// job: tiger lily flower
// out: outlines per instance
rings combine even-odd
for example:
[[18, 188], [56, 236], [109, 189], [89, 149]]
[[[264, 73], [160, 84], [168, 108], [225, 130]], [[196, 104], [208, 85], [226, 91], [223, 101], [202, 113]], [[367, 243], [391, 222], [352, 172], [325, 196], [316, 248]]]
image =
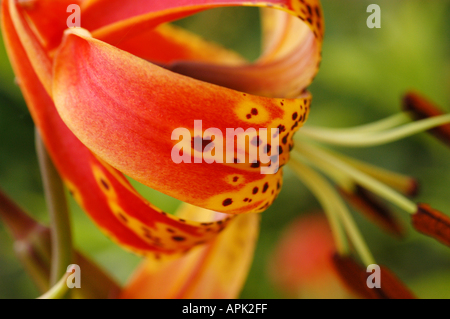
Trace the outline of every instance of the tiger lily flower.
[[[123, 247], [142, 255], [150, 255], [156, 258], [184, 251], [211, 240], [230, 223], [231, 215], [219, 221], [196, 222], [166, 214], [139, 195], [125, 178], [124, 174], [150, 187], [188, 203], [221, 213], [236, 214], [263, 211], [273, 202], [282, 185], [282, 168], [274, 174], [260, 174], [260, 161], [249, 163], [174, 163], [170, 156], [175, 143], [171, 138], [172, 130], [181, 127], [193, 133], [195, 120], [200, 116], [204, 127], [218, 128], [224, 132], [228, 128], [279, 129], [278, 159], [280, 167], [288, 161], [293, 135], [308, 117], [311, 96], [305, 89], [316, 74], [319, 62], [323, 32], [322, 12], [318, 1], [280, 0], [257, 1], [217, 0], [170, 1], [68, 0], [54, 1], [46, 0], [26, 1], [4, 0], [2, 4], [2, 29], [6, 47], [20, 86], [34, 121], [57, 169], [72, 196], [106, 234]], [[247, 6], [270, 7], [263, 12], [265, 48], [259, 60], [252, 64], [236, 54], [203, 40], [195, 35], [166, 23], [208, 9], [221, 6]], [[67, 9], [72, 3], [81, 6], [81, 28], [66, 29]], [[204, 143], [203, 136], [196, 136], [186, 144], [192, 150], [194, 159], [203, 153], [196, 146], [198, 137]], [[236, 153], [223, 155], [235, 157]]]
[[[349, 129], [332, 129], [320, 127], [302, 127], [309, 115], [311, 96], [306, 89], [314, 77], [320, 64], [323, 33], [323, 14], [317, 0], [276, 0], [254, 1], [222, 0], [150, 1], [91, 0], [29, 1], [2, 0], [2, 29], [9, 56], [34, 121], [60, 175], [73, 197], [106, 234], [126, 249], [148, 257], [121, 294], [123, 298], [155, 297], [160, 298], [235, 297], [248, 268], [257, 231], [257, 216], [244, 214], [262, 212], [274, 201], [282, 186], [282, 166], [287, 163], [321, 203], [330, 223], [336, 250], [330, 262], [347, 287], [360, 296], [370, 298], [414, 298], [413, 294], [383, 266], [381, 271], [387, 287], [377, 290], [367, 289], [365, 268], [375, 260], [351, 216], [344, 199], [396, 237], [402, 237], [405, 230], [385, 204], [389, 202], [411, 215], [413, 227], [449, 246], [450, 240], [450, 218], [426, 205], [414, 203], [411, 199], [417, 189], [415, 180], [336, 153], [318, 144], [358, 147], [381, 145], [423, 131], [435, 128], [434, 133], [448, 142], [448, 130], [442, 126], [450, 121], [449, 115], [443, 115], [418, 95], [408, 94], [404, 100], [409, 111], [378, 122]], [[166, 23], [211, 8], [229, 5], [266, 7], [262, 12], [264, 47], [261, 57], [254, 63], [249, 63], [239, 55]], [[272, 174], [261, 174], [260, 168], [267, 166], [264, 161], [242, 162], [239, 155], [251, 155], [247, 147], [222, 153], [218, 158], [231, 158], [233, 162], [197, 163], [216, 141], [206, 128], [222, 130], [237, 128], [278, 129], [279, 147], [269, 148], [263, 133], [249, 141], [280, 157], [276, 161], [280, 169]], [[174, 216], [165, 213], [140, 196], [126, 179], [125, 175], [161, 192], [208, 211], [201, 212], [204, 218], [199, 221], [196, 214]], [[81, 28], [66, 28], [67, 7], [75, 3], [81, 7]], [[176, 145], [182, 146], [177, 151], [189, 149], [189, 162], [174, 163], [171, 156]], [[173, 130], [184, 127], [191, 137], [178, 143], [172, 139]], [[173, 275], [177, 271], [163, 292], [154, 289], [167, 272]], [[228, 272], [221, 272], [226, 268], [239, 274], [234, 282], [226, 281]], [[199, 134], [195, 122], [200, 118], [204, 122]], [[412, 115], [417, 122], [410, 122], [406, 115]], [[180, 259], [169, 258], [184, 254]]]

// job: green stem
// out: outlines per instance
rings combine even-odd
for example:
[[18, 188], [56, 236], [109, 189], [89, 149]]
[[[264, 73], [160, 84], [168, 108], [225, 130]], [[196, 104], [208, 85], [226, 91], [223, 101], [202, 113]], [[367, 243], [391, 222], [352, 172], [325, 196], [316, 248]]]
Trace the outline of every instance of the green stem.
[[54, 286], [57, 282], [66, 272], [68, 265], [72, 264], [73, 256], [72, 240], [69, 215], [65, 192], [63, 183], [47, 152], [44, 144], [37, 129], [36, 130], [36, 147], [43, 181], [43, 185], [51, 221], [52, 254], [50, 284]]

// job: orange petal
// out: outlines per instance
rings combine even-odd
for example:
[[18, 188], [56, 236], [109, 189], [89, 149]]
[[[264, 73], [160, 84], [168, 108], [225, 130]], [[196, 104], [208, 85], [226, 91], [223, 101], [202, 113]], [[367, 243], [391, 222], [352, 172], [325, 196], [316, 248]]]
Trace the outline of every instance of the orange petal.
[[[199, 36], [177, 26], [169, 24], [163, 24], [153, 29], [135, 30], [120, 41], [114, 36], [104, 35], [96, 38], [115, 46], [120, 49], [142, 58], [158, 64], [169, 64], [175, 61], [200, 61], [208, 63], [215, 63], [235, 65], [244, 63], [247, 61], [238, 54], [219, 45], [205, 40]], [[143, 45], [143, 43], [147, 43], [152, 45]]]
[[26, 14], [27, 20], [31, 22], [33, 30], [37, 32], [38, 36], [46, 50], [50, 51], [56, 48], [60, 43], [62, 39], [63, 31], [68, 28], [67, 25], [67, 19], [71, 13], [67, 13], [68, 6], [72, 4], [80, 5], [84, 0], [26, 0], [18, 2]]
[[252, 261], [259, 227], [259, 215], [255, 214], [240, 215], [232, 221], [224, 232], [212, 242], [204, 246], [195, 248], [183, 257], [175, 260], [160, 260], [148, 257], [140, 266], [121, 294], [121, 298], [138, 298], [142, 299], [159, 298], [179, 298], [190, 299], [209, 298], [213, 299], [224, 298], [237, 298], [244, 283]]
[[[271, 20], [268, 24], [282, 31], [266, 32], [275, 36], [270, 36], [272, 44], [257, 63], [240, 66], [221, 65], [206, 63], [182, 61], [165, 66], [175, 72], [237, 90], [270, 97], [294, 97], [298, 95], [310, 84], [318, 69], [321, 58], [321, 47], [323, 35], [323, 17], [320, 4], [317, 0], [304, 1], [295, 0], [271, 1], [207, 1], [203, 0], [187, 1], [182, 4], [172, 1], [166, 1], [153, 4], [139, 2], [140, 6], [134, 5], [134, 1], [121, 2], [120, 1], [87, 1], [83, 11], [83, 16], [88, 22], [82, 25], [89, 30], [93, 31], [93, 37], [103, 40], [114, 45], [133, 34], [154, 28], [162, 23], [172, 21], [203, 10], [224, 5], [238, 5], [268, 7], [285, 10], [262, 20]], [[102, 10], [101, 17], [92, 18], [99, 14]]]
[[35, 123], [39, 129], [48, 150], [57, 168], [69, 190], [77, 201], [98, 225], [103, 230], [118, 243], [129, 249], [141, 254], [145, 254], [149, 252], [169, 254], [185, 250], [197, 244], [211, 239], [226, 226], [227, 220], [208, 224], [187, 221], [166, 214], [157, 209], [136, 193], [122, 174], [96, 158], [73, 134], [61, 120], [51, 99], [40, 82], [15, 30], [10, 14], [9, 1], [4, 1], [2, 9], [2, 29], [6, 47], [16, 75], [20, 80], [22, 91]]
[[[207, 128], [217, 128], [225, 135], [228, 128], [280, 129], [280, 133], [274, 140], [280, 145], [271, 152], [280, 153], [278, 164], [284, 165], [288, 159], [293, 135], [306, 119], [309, 111], [310, 95], [306, 92], [301, 99], [272, 99], [254, 96], [220, 87], [173, 73], [95, 39], [72, 34], [68, 34], [55, 58], [53, 94], [56, 106], [61, 117], [80, 140], [102, 159], [129, 176], [150, 187], [189, 203], [216, 211], [238, 213], [263, 210], [270, 205], [278, 193], [281, 185], [281, 169], [275, 174], [261, 174], [261, 162], [231, 163], [193, 163], [206, 152], [196, 142]], [[188, 151], [190, 163], [175, 163], [172, 159], [172, 150], [181, 142], [184, 152]], [[179, 142], [171, 140], [172, 132], [178, 128], [186, 128], [190, 135]], [[223, 158], [234, 160], [236, 153], [234, 148], [228, 152], [223, 152]], [[248, 154], [250, 148], [243, 146], [236, 151], [243, 155]], [[202, 130], [194, 129], [194, 120], [202, 120]], [[234, 143], [234, 139], [228, 139], [228, 143]], [[258, 140], [255, 134], [251, 140]]]
[[19, 43], [22, 45], [27, 57], [45, 89], [51, 96], [51, 86], [52, 66], [51, 61], [46, 51], [34, 32], [26, 21], [22, 7], [13, 0], [5, 0], [3, 3], [3, 8], [9, 7], [8, 12], [11, 22], [11, 29], [15, 29], [14, 31], [17, 35]]
[[[208, 82], [234, 89], [268, 97], [295, 97], [309, 85], [318, 71], [320, 61], [321, 41], [320, 35], [314, 33], [310, 25], [306, 24], [296, 16], [279, 10], [268, 9], [263, 11], [263, 26], [267, 25], [276, 30], [266, 31], [262, 33], [269, 37], [267, 46], [262, 55], [254, 64], [232, 66], [228, 65], [209, 64], [202, 62], [181, 62], [173, 63], [168, 68], [178, 73], [183, 74]], [[322, 25], [320, 16], [316, 16], [317, 23]]]

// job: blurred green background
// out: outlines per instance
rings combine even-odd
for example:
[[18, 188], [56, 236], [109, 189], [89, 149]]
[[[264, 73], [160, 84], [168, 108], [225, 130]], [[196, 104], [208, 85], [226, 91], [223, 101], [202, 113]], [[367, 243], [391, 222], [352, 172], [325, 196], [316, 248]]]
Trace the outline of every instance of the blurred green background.
[[[450, 107], [450, 0], [378, 0], [323, 0], [326, 30], [321, 70], [310, 88], [314, 98], [309, 123], [333, 127], [341, 127], [362, 124], [394, 114], [400, 110], [400, 100], [403, 93], [411, 89], [417, 90], [449, 111]], [[44, 223], [48, 220], [34, 148], [33, 124], [17, 86], [2, 44], [0, 51], [0, 187], [30, 213]], [[409, 236], [401, 242], [391, 238], [359, 215], [353, 214], [378, 263], [388, 266], [421, 298], [450, 298], [450, 249], [414, 232], [409, 226]], [[417, 177], [422, 185], [417, 201], [431, 203], [435, 208], [450, 215], [450, 150], [428, 135], [422, 134], [392, 144], [365, 149], [340, 149], [345, 153], [395, 171]], [[318, 206], [317, 201], [287, 169], [283, 189], [277, 201], [263, 214], [261, 232], [253, 264], [241, 298], [280, 298], [287, 297], [268, 280], [267, 264], [284, 228], [297, 216], [315, 210]], [[259, 55], [260, 44], [258, 8], [224, 8], [205, 12], [177, 23], [239, 52], [251, 60]], [[71, 199], [73, 227], [75, 245], [104, 267], [121, 283], [125, 282], [140, 259], [116, 246], [101, 233]], [[13, 243], [0, 221], [0, 298], [35, 298], [39, 293], [13, 254]], [[178, 202], [149, 189], [139, 189], [154, 203], [169, 212], [176, 210]], [[366, 25], [367, 5], [375, 3], [381, 6], [381, 29], [369, 29]], [[399, 216], [408, 224], [408, 215], [399, 212]]]

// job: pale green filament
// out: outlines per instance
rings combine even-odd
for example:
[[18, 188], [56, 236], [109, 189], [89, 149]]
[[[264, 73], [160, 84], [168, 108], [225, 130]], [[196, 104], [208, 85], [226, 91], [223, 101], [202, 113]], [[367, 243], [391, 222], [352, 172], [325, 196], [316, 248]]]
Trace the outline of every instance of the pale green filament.
[[350, 238], [357, 252], [364, 264], [369, 265], [375, 263], [374, 259], [363, 238], [352, 218], [345, 204], [339, 195], [328, 181], [309, 167], [296, 159], [292, 159], [289, 164], [297, 175], [313, 193], [317, 197], [329, 219], [330, 223], [339, 253], [344, 254], [348, 254], [348, 248], [345, 235], [342, 228], [341, 223], [344, 225], [346, 232]]
[[[395, 189], [405, 194], [410, 194], [412, 189], [414, 186], [414, 179], [411, 177], [378, 167], [356, 159], [349, 157], [345, 156], [345, 155], [327, 150], [327, 152], [336, 157], [355, 168], [375, 178], [381, 182], [386, 184]], [[341, 177], [339, 181], [342, 185], [342, 181], [346, 181], [346, 179], [342, 177], [343, 173], [347, 178], [349, 177], [345, 173], [339, 172]], [[354, 185], [353, 181], [351, 181], [351, 185]]]
[[333, 176], [335, 176], [334, 171], [338, 170], [345, 173], [352, 178], [359, 184], [364, 187], [383, 198], [391, 202], [411, 214], [415, 213], [417, 210], [417, 205], [399, 193], [369, 175], [362, 172], [329, 153], [316, 147], [303, 143], [300, 145], [295, 146], [295, 150], [301, 155], [305, 156], [312, 164], [324, 172]]
[[356, 126], [352, 127], [338, 128], [327, 128], [311, 126], [307, 125], [306, 127], [309, 129], [317, 129], [330, 134], [341, 133], [361, 133], [376, 132], [385, 130], [390, 129], [395, 127], [406, 123], [411, 122], [411, 118], [409, 117], [408, 112], [401, 112], [380, 120], [366, 124]]
[[330, 144], [352, 147], [364, 147], [380, 145], [396, 141], [415, 134], [450, 122], [450, 114], [446, 114], [439, 116], [433, 117], [417, 121], [403, 125], [403, 126], [380, 132], [367, 132], [363, 130], [362, 132], [339, 132], [329, 129], [309, 127], [304, 127], [299, 132], [299, 136], [304, 136], [312, 139]]
[[64, 297], [68, 291], [68, 289], [67, 280], [70, 274], [69, 273], [65, 273], [59, 281], [49, 290], [45, 293], [36, 299], [60, 299], [64, 298]]

